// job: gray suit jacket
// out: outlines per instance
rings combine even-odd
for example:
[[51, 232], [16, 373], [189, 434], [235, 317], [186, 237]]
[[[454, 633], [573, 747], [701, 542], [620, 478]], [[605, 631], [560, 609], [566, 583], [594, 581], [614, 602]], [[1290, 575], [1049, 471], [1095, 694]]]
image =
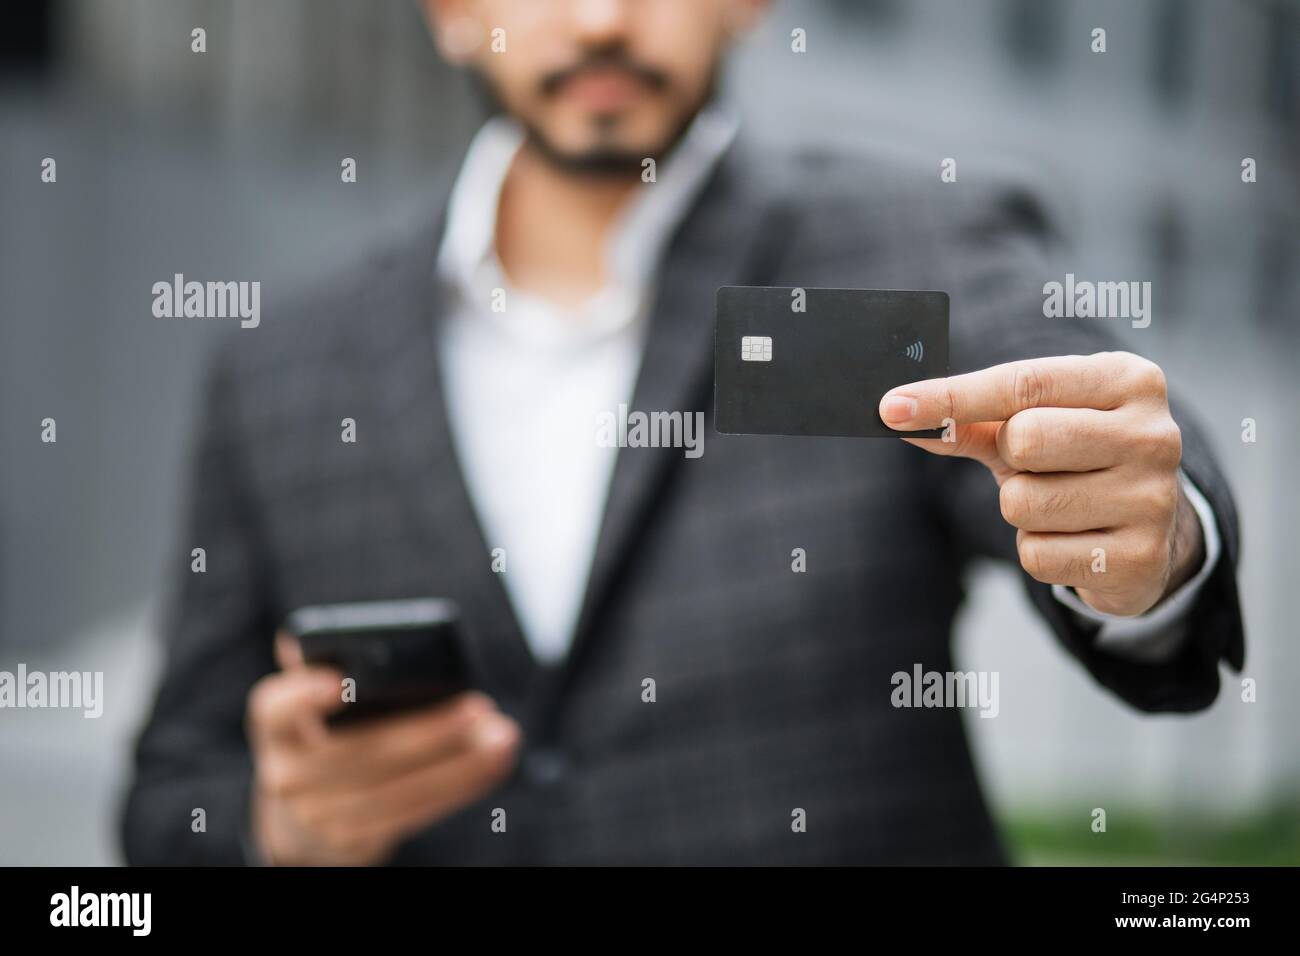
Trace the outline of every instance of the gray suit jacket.
[[[965, 564], [978, 554], [1015, 561], [1014, 531], [1001, 520], [994, 483], [979, 464], [930, 456], [899, 441], [723, 436], [709, 430], [702, 459], [685, 460], [680, 449], [621, 450], [572, 653], [562, 667], [540, 668], [530, 654], [474, 514], [450, 441], [433, 346], [444, 297], [433, 276], [442, 218], [435, 210], [421, 224], [315, 288], [294, 308], [267, 315], [258, 331], [236, 331], [214, 365], [199, 421], [191, 502], [167, 628], [168, 662], [154, 711], [138, 743], [137, 774], [123, 814], [126, 854], [133, 863], [238, 863], [251, 775], [242, 717], [249, 686], [272, 669], [271, 634], [291, 609], [307, 604], [431, 595], [456, 598], [468, 622], [479, 681], [525, 728], [520, 767], [502, 790], [404, 844], [398, 863], [988, 863], [1005, 859], [981, 794], [958, 710], [891, 707], [893, 672], [952, 669], [949, 641]], [[715, 289], [725, 284], [940, 289], [951, 293], [953, 371], [1046, 354], [1089, 353], [1114, 347], [1103, 320], [1045, 320], [1042, 313], [1044, 219], [1023, 193], [951, 184], [871, 158], [759, 155], [738, 142], [724, 158], [667, 251], [632, 409], [711, 411], [711, 334]], [[1135, 663], [1094, 649], [1093, 633], [1026, 575], [1026, 590], [1067, 651], [1117, 696], [1143, 711], [1202, 709], [1217, 695], [1219, 660], [1241, 667], [1244, 646], [1234, 573], [1239, 541], [1233, 502], [1203, 438], [1176, 406], [1185, 441], [1185, 470], [1216, 509], [1225, 556], [1199, 599], [1184, 651], [1164, 664]], [[189, 573], [188, 552], [207, 548], [207, 573]], [[340, 442], [340, 419], [357, 420], [357, 444]], [[207, 833], [191, 833], [192, 808], [207, 809]], [[791, 549], [806, 549], [807, 572], [791, 572]], [[490, 812], [507, 810], [507, 832], [492, 832]], [[641, 701], [645, 677], [657, 681], [657, 702]], [[807, 832], [792, 832], [794, 808], [806, 811]]]

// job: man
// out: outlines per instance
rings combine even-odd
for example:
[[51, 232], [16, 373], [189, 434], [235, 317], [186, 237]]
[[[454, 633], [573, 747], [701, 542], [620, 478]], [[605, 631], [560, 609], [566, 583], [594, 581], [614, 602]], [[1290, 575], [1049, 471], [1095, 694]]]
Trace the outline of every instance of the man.
[[[168, 631], [171, 653], [125, 815], [126, 854], [138, 863], [983, 863], [1003, 860], [955, 708], [895, 708], [891, 674], [950, 669], [949, 637], [967, 561], [987, 554], [1023, 565], [1029, 595], [1066, 650], [1117, 696], [1144, 711], [1193, 711], [1216, 697], [1220, 659], [1240, 668], [1244, 650], [1234, 575], [1238, 538], [1232, 500], [1203, 440], [1182, 414], [1171, 415], [1160, 369], [1113, 346], [1102, 323], [1042, 318], [1041, 216], [1017, 192], [933, 187], [921, 174], [874, 159], [765, 155], [746, 145], [712, 95], [722, 52], [763, 10], [760, 0], [553, 0], [427, 0], [432, 28], [446, 56], [470, 69], [504, 111], [478, 135], [439, 213], [235, 345], [218, 360], [204, 404], [186, 549], [206, 546], [207, 573], [183, 574]], [[901, 434], [954, 421], [953, 442], [709, 436], [700, 458], [669, 448], [607, 448], [595, 439], [598, 418], [618, 408], [710, 413], [712, 304], [719, 285], [943, 289], [951, 294], [954, 377], [894, 389], [879, 412]], [[304, 665], [298, 647], [275, 628], [300, 605], [427, 595], [455, 598], [467, 619], [481, 691], [344, 731], [322, 723], [341, 703], [339, 674]], [[206, 808], [207, 832], [190, 832], [192, 808]], [[355, 422], [356, 442], [339, 441], [342, 420]]]

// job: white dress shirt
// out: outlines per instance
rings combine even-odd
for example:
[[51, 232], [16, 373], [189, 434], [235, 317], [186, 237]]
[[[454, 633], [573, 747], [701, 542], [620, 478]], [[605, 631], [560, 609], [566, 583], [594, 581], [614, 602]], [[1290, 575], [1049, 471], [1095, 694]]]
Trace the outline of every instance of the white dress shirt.
[[[524, 135], [517, 124], [502, 116], [489, 121], [474, 138], [453, 188], [437, 267], [456, 297], [440, 331], [439, 354], [453, 440], [489, 548], [495, 552], [510, 599], [535, 659], [550, 663], [566, 656], [584, 595], [617, 450], [597, 442], [597, 421], [631, 399], [640, 360], [655, 275], [667, 241], [737, 131], [735, 119], [714, 109], [701, 112], [673, 153], [623, 211], [606, 244], [606, 286], [577, 308], [566, 308], [510, 287], [495, 252], [495, 225], [502, 184]], [[1151, 613], [1130, 619], [1092, 611], [1069, 589], [1054, 587], [1053, 594], [1080, 617], [1102, 624], [1099, 644], [1127, 657], [1153, 659], [1172, 654], [1178, 647], [1197, 590], [1217, 561], [1220, 548], [1211, 509], [1195, 487], [1184, 481], [1205, 533], [1207, 559], [1197, 576]]]
[[[606, 286], [576, 309], [567, 309], [510, 287], [495, 253], [495, 221], [502, 183], [523, 136], [519, 126], [504, 117], [489, 121], [474, 139], [452, 192], [438, 267], [457, 295], [457, 303], [441, 329], [440, 354], [453, 439], [489, 548], [502, 548], [505, 565], [503, 580], [535, 658], [550, 663], [566, 655], [584, 594], [617, 450], [597, 441], [599, 418], [630, 402], [640, 361], [653, 277], [666, 241], [735, 134], [735, 120], [714, 111], [701, 112], [673, 154], [624, 209], [607, 245]], [[491, 305], [503, 289], [507, 308], [495, 312]]]

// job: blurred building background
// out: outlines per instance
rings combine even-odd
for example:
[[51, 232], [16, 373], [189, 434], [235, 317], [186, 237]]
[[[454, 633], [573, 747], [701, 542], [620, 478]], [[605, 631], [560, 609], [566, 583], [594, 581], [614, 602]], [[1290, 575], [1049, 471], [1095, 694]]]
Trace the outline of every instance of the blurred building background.
[[[1247, 675], [1258, 682], [1258, 702], [1243, 704], [1235, 677], [1209, 712], [1187, 717], [1141, 717], [1093, 687], [1028, 611], [1011, 571], [985, 568], [972, 581], [972, 599], [960, 626], [959, 659], [964, 667], [1001, 672], [1001, 716], [968, 723], [994, 809], [1025, 861], [1300, 862], [1300, 647], [1291, 589], [1300, 577], [1300, 5], [1292, 0], [786, 0], [737, 56], [725, 86], [762, 139], [890, 146], [934, 169], [936, 188], [956, 188], [988, 170], [1026, 176], [1049, 204], [1071, 245], [1061, 251], [1057, 279], [1072, 271], [1082, 279], [1151, 279], [1156, 317], [1149, 329], [1129, 331], [1199, 411], [1234, 481], [1244, 526], [1241, 572], [1248, 631]], [[261, 279], [266, 309], [294, 286], [427, 197], [439, 174], [453, 171], [477, 117], [462, 79], [435, 57], [414, 0], [9, 0], [0, 31], [0, 668], [104, 670], [107, 704], [101, 720], [84, 720], [78, 711], [0, 711], [0, 863], [111, 863], [119, 860], [114, 829], [129, 747], [147, 705], [159, 654], [155, 634], [163, 548], [171, 541], [196, 377], [205, 349], [237, 327], [156, 323], [149, 314], [152, 281], [177, 273]], [[958, 159], [958, 186], [939, 186], [938, 161]], [[58, 444], [39, 444], [39, 421], [58, 420]], [[1106, 807], [1110, 832], [1090, 833], [1092, 807]], [[343, 188], [338, 163], [357, 160], [359, 181]], [[40, 161], [57, 159], [58, 184], [39, 182]], [[190, 30], [207, 29], [207, 53], [190, 53]], [[807, 53], [792, 54], [789, 34], [807, 30]], [[1241, 442], [1242, 419], [1257, 421], [1258, 442]], [[1257, 160], [1258, 183], [1243, 184], [1241, 162]], [[1090, 51], [1093, 28], [1106, 29], [1107, 52]]]

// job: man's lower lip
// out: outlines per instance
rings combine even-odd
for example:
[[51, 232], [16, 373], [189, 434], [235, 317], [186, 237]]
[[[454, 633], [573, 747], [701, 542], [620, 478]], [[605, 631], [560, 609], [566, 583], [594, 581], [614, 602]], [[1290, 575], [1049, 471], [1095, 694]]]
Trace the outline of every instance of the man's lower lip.
[[634, 78], [621, 74], [585, 74], [574, 77], [564, 84], [560, 91], [563, 97], [579, 101], [588, 106], [606, 108], [624, 105], [633, 101], [645, 92], [645, 85]]

